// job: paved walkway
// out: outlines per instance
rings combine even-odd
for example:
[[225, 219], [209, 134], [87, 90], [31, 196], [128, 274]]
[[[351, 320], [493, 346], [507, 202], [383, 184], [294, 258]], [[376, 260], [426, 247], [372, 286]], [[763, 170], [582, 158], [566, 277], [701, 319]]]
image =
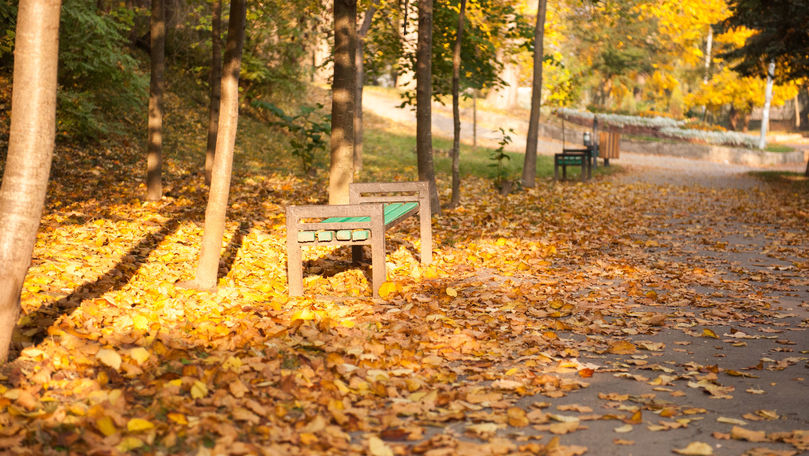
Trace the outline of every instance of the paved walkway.
[[[596, 191], [609, 191], [610, 186], [621, 186], [619, 194], [639, 199], [631, 205], [623, 201], [602, 211], [636, 210], [639, 223], [626, 228], [625, 239], [595, 252], [556, 266], [589, 280], [582, 293], [634, 293], [628, 283], [645, 284], [636, 300], [626, 326], [620, 329], [620, 315], [603, 327], [559, 336], [569, 345], [581, 337], [580, 366], [594, 366], [596, 374], [586, 380], [590, 385], [560, 398], [524, 397], [519, 404], [524, 409], [541, 408], [556, 418], [556, 428], [534, 427], [560, 435], [565, 448], [551, 454], [660, 455], [682, 450], [680, 454], [729, 455], [795, 455], [809, 451], [809, 238], [805, 223], [794, 217], [797, 194], [778, 193], [747, 173], [755, 168], [670, 157], [622, 154], [619, 164], [628, 170], [601, 183]], [[393, 109], [388, 98], [368, 93], [365, 108], [401, 123], [413, 122], [411, 112]], [[434, 134], [448, 134], [447, 117], [439, 110], [434, 117]], [[622, 264], [632, 265], [628, 274], [607, 275], [606, 269]], [[550, 154], [562, 146], [557, 142], [544, 140], [539, 150]], [[514, 443], [525, 437], [523, 431], [510, 427], [504, 432]], [[586, 346], [611, 341], [613, 345], [600, 351]], [[630, 343], [625, 351], [613, 341], [620, 336]], [[563, 428], [575, 420], [574, 432], [568, 434]], [[457, 433], [462, 434], [469, 423], [459, 423]], [[478, 137], [493, 139], [490, 128]], [[574, 203], [570, 201], [572, 217], [578, 217]], [[594, 286], [592, 277], [606, 277]], [[611, 412], [622, 420], [604, 418]]]

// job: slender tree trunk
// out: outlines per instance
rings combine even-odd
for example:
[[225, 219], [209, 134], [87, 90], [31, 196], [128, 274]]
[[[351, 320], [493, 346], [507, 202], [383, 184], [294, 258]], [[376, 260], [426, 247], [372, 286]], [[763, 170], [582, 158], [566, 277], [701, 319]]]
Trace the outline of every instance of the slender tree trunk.
[[773, 82], [775, 67], [775, 62], [771, 61], [768, 66], [767, 80], [765, 92], [765, 103], [762, 111], [761, 130], [759, 144], [759, 149], [764, 149], [766, 146], [766, 136], [769, 125], [769, 117], [772, 98]]
[[57, 0], [20, 0], [18, 8], [14, 57], [11, 119], [7, 157], [0, 192], [0, 282], [0, 362], [7, 361], [12, 335], [20, 309], [20, 294], [31, 260], [46, 193], [54, 145], [59, 26], [61, 2]]
[[473, 148], [477, 148], [477, 92], [476, 89], [473, 93]]
[[453, 53], [452, 99], [453, 107], [453, 143], [451, 155], [452, 155], [452, 190], [450, 207], [457, 207], [460, 202], [460, 144], [461, 124], [459, 103], [461, 55], [462, 36], [463, 32], [466, 0], [461, 0], [459, 12], [455, 43]]
[[417, 109], [416, 113], [417, 123], [417, 159], [418, 175], [420, 180], [429, 182], [431, 203], [433, 213], [440, 213], [440, 204], [437, 192], [433, 159], [431, 128], [432, 68], [432, 40], [433, 18], [433, 0], [419, 0], [418, 7], [418, 34], [416, 54], [416, 89]]
[[793, 101], [795, 114], [795, 121], [794, 126], [796, 131], [800, 129], [801, 124], [800, 119], [800, 104], [799, 97], [796, 93], [796, 95]]
[[534, 40], [533, 73], [531, 105], [523, 170], [522, 177], [522, 184], [526, 187], [534, 187], [536, 178], [536, 166], [539, 125], [541, 102], [542, 76], [544, 27], [546, 12], [546, 0], [539, 0], [536, 22]]
[[150, 41], [151, 59], [150, 94], [148, 105], [148, 129], [146, 195], [146, 201], [159, 201], [162, 196], [162, 183], [161, 179], [162, 167], [162, 151], [163, 97], [165, 60], [165, 12], [163, 0], [151, 0]]
[[[706, 43], [704, 71], [704, 75], [703, 84], [707, 85], [707, 84], [710, 79], [710, 70], [712, 57], [713, 30], [711, 25], [708, 25], [708, 33]], [[703, 104], [702, 109], [702, 119], [704, 123], [707, 111], [707, 106]]]
[[205, 216], [204, 230], [196, 276], [193, 282], [180, 285], [205, 290], [215, 289], [217, 280], [226, 216], [232, 170], [232, 165], [238, 120], [239, 96], [239, 77], [245, 29], [246, 0], [231, 0], [230, 13], [222, 79], [220, 111], [216, 149], [212, 171], [212, 176]]
[[221, 95], [222, 55], [221, 44], [221, 0], [214, 0], [212, 15], [212, 54], [209, 81], [209, 85], [210, 89], [209, 94], [210, 101], [209, 110], [209, 121], [206, 152], [205, 169], [205, 182], [210, 185], [217, 138], [219, 115], [219, 107]]
[[362, 107], [364, 83], [364, 40], [370, 28], [373, 18], [380, 0], [376, 0], [367, 10], [363, 19], [362, 23], [357, 31], [355, 55], [355, 69], [356, 73], [355, 88], [354, 111], [354, 132], [353, 165], [355, 175], [361, 171], [363, 162], [363, 109]]
[[356, 73], [354, 67], [356, 39], [356, 0], [334, 0], [334, 70], [332, 86], [332, 128], [330, 148], [329, 204], [347, 204], [349, 200], [348, 188], [353, 179], [354, 141], [354, 106]]

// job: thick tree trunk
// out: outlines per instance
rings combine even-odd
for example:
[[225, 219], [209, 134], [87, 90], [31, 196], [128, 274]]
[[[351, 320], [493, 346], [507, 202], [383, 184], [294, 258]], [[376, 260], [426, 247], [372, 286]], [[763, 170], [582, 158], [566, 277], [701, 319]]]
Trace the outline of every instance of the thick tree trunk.
[[227, 40], [224, 59], [221, 93], [220, 112], [215, 154], [212, 171], [212, 176], [205, 216], [204, 231], [195, 281], [183, 285], [198, 289], [209, 290], [215, 289], [217, 280], [226, 216], [232, 170], [232, 164], [238, 120], [239, 96], [239, 77], [245, 29], [246, 0], [231, 0]]
[[535, 186], [536, 174], [537, 148], [541, 102], [542, 76], [544, 27], [546, 12], [546, 0], [539, 0], [534, 39], [533, 74], [531, 104], [525, 154], [522, 177], [522, 185], [529, 188]]
[[0, 192], [0, 292], [0, 363], [7, 360], [12, 335], [20, 309], [20, 296], [24, 279], [30, 265], [37, 232], [45, 199], [54, 145], [59, 25], [61, 2], [57, 0], [20, 0], [18, 8], [14, 56], [11, 121], [7, 157]]
[[210, 185], [217, 138], [219, 115], [219, 107], [221, 95], [222, 55], [221, 46], [221, 0], [214, 0], [212, 15], [212, 54], [209, 81], [210, 92], [209, 121], [206, 150], [205, 171], [205, 183]]
[[359, 173], [362, 169], [363, 155], [363, 110], [362, 106], [364, 82], [364, 40], [370, 28], [372, 20], [377, 8], [379, 1], [376, 0], [369, 8], [366, 12], [361, 25], [357, 31], [355, 55], [355, 70], [356, 74], [355, 87], [354, 112], [354, 127], [353, 170], [355, 174]]
[[349, 202], [348, 186], [353, 180], [354, 140], [354, 120], [355, 74], [354, 65], [356, 38], [356, 0], [334, 0], [334, 70], [332, 86], [332, 129], [330, 141], [329, 204], [345, 204]]
[[433, 0], [419, 0], [418, 9], [418, 34], [416, 54], [416, 92], [417, 108], [416, 112], [417, 124], [417, 163], [419, 180], [429, 182], [430, 188], [431, 204], [433, 213], [440, 213], [440, 204], [437, 192], [433, 159], [431, 128], [432, 70], [431, 66], [432, 52]]
[[809, 177], [809, 161], [807, 161], [806, 167], [805, 169], [804, 176]]
[[146, 200], [151, 201], [161, 200], [162, 194], [162, 140], [164, 75], [165, 63], [165, 17], [164, 0], [152, 0], [151, 4], [150, 41], [151, 58], [150, 95], [148, 105], [148, 130], [146, 194]]
[[451, 155], [452, 159], [452, 192], [451, 196], [450, 207], [457, 207], [460, 202], [460, 144], [461, 124], [459, 103], [461, 55], [461, 50], [466, 0], [461, 0], [460, 6], [453, 53], [452, 95], [453, 111], [453, 143]]

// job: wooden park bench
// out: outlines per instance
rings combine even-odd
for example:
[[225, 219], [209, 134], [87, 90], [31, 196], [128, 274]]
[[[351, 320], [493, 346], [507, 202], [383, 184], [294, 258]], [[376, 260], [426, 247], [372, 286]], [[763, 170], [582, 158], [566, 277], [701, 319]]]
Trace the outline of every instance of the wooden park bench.
[[592, 177], [593, 148], [591, 147], [576, 149], [563, 149], [563, 152], [554, 154], [554, 179], [559, 180], [559, 168], [562, 167], [562, 178], [567, 179], [567, 166], [577, 166], [581, 167], [581, 180], [583, 181]]
[[421, 264], [431, 264], [432, 256], [431, 210], [428, 182], [403, 182], [399, 183], [353, 183], [349, 185], [349, 205], [316, 205], [288, 206], [286, 212], [289, 296], [303, 296], [303, 277], [302, 248], [309, 246], [338, 245], [352, 245], [352, 262], [357, 263], [362, 260], [363, 245], [371, 245], [373, 297], [379, 297], [379, 289], [386, 279], [385, 252], [385, 231], [412, 215], [418, 215], [420, 220]]

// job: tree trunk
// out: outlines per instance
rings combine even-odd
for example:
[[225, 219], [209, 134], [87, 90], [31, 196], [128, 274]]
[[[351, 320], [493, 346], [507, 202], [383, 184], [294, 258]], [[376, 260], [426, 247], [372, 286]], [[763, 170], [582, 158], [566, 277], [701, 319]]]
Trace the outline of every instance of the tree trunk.
[[181, 285], [197, 289], [212, 290], [216, 287], [226, 216], [232, 170], [232, 164], [238, 120], [239, 98], [239, 77], [245, 29], [246, 0], [231, 0], [230, 13], [222, 79], [220, 111], [216, 148], [212, 171], [212, 176], [205, 216], [204, 230], [195, 281]]
[[364, 40], [370, 28], [373, 17], [380, 0], [376, 0], [368, 9], [366, 12], [361, 25], [357, 32], [355, 55], [355, 70], [356, 74], [355, 87], [354, 112], [354, 127], [353, 170], [355, 174], [360, 172], [362, 168], [363, 154], [363, 110], [362, 106], [364, 82]]
[[432, 58], [433, 0], [419, 0], [418, 7], [418, 34], [416, 54], [416, 92], [417, 108], [416, 112], [417, 124], [417, 163], [419, 180], [429, 182], [431, 203], [433, 213], [440, 213], [440, 204], [437, 192], [434, 169], [431, 130], [432, 72], [431, 64]]
[[461, 0], [456, 35], [456, 40], [454, 44], [453, 57], [452, 93], [453, 113], [453, 143], [451, 155], [452, 157], [452, 190], [450, 207], [457, 207], [460, 202], [460, 144], [461, 124], [459, 103], [461, 54], [462, 37], [463, 31], [466, 0]]
[[334, 70], [332, 86], [332, 127], [330, 147], [329, 204], [347, 204], [349, 200], [348, 188], [353, 179], [354, 141], [354, 104], [356, 75], [354, 65], [356, 38], [356, 0], [334, 0]]
[[532, 86], [531, 105], [523, 170], [522, 177], [522, 183], [524, 187], [535, 187], [538, 137], [541, 102], [542, 78], [544, 27], [546, 12], [546, 0], [539, 0], [534, 39], [533, 74]]
[[165, 13], [163, 0], [151, 0], [150, 38], [151, 65], [150, 80], [150, 95], [148, 103], [148, 129], [146, 195], [146, 201], [159, 201], [162, 196], [162, 184], [161, 180], [162, 166], [162, 140], [164, 72], [165, 66]]
[[761, 130], [759, 144], [759, 149], [764, 149], [766, 146], [766, 136], [769, 125], [769, 117], [772, 98], [773, 82], [775, 67], [775, 62], [771, 61], [768, 66], [767, 80], [765, 92], [765, 103], [762, 111]]
[[209, 111], [209, 121], [206, 152], [205, 169], [205, 180], [206, 184], [210, 185], [217, 138], [219, 115], [219, 107], [221, 95], [222, 55], [221, 46], [221, 0], [214, 0], [212, 15], [212, 54], [209, 81], [209, 96], [210, 100]]
[[13, 73], [12, 104], [8, 151], [0, 192], [0, 295], [0, 362], [7, 361], [12, 335], [20, 309], [20, 296], [25, 276], [29, 268], [45, 198], [54, 145], [59, 27], [61, 0], [21, 0], [18, 6]]

